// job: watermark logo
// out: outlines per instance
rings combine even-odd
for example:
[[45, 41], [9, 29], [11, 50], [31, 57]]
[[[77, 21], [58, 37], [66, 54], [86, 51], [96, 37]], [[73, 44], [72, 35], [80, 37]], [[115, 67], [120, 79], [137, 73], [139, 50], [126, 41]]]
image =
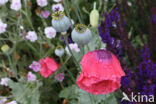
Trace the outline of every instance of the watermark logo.
[[124, 100], [131, 102], [154, 102], [154, 95], [141, 95], [140, 93], [136, 94], [133, 93], [133, 91], [129, 97], [123, 92], [123, 97], [121, 101], [125, 101]]

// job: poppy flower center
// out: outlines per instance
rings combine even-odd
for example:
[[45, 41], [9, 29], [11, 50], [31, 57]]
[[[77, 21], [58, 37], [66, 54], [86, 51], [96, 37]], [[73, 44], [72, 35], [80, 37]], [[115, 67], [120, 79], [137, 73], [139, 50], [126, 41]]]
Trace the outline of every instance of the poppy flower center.
[[65, 15], [65, 13], [61, 11], [57, 11], [52, 14], [52, 18], [55, 20], [59, 20], [63, 18]]
[[59, 45], [60, 46], [58, 46], [55, 48], [59, 50], [63, 49], [63, 47]]
[[97, 53], [97, 58], [100, 60], [104, 61], [108, 61], [112, 59], [112, 56], [110, 52], [108, 51], [102, 50], [98, 50]]
[[75, 26], [75, 30], [79, 33], [84, 33], [86, 30], [87, 28], [88, 27], [83, 24], [78, 24]]

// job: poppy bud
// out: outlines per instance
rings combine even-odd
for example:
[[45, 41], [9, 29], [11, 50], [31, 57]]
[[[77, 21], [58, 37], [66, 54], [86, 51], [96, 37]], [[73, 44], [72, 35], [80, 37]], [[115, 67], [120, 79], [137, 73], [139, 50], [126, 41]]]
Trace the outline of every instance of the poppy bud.
[[55, 54], [59, 57], [62, 57], [64, 54], [64, 48], [61, 46], [57, 46], [55, 50]]
[[54, 12], [52, 15], [53, 19], [52, 20], [52, 24], [56, 31], [59, 32], [64, 32], [68, 30], [71, 25], [69, 18], [65, 16], [65, 13], [61, 11], [56, 11], [58, 12]]
[[104, 50], [95, 50], [97, 51], [92, 51], [85, 54], [82, 59], [81, 62], [82, 71], [77, 80], [77, 83], [80, 88], [90, 93], [97, 95], [103, 94], [107, 94], [113, 92], [119, 88], [120, 88], [120, 83], [122, 75], [123, 76], [125, 76], [125, 74], [122, 69], [119, 61], [116, 57], [115, 55], [108, 51]]
[[5, 52], [3, 53], [8, 52], [9, 48], [10, 47], [6, 44], [2, 46], [1, 48], [2, 52]]
[[76, 43], [80, 45], [84, 45], [89, 43], [90, 42], [92, 38], [92, 34], [89, 28], [86, 28], [88, 27], [83, 24], [77, 24], [72, 32], [72, 40]]
[[99, 18], [99, 13], [97, 9], [96, 11], [96, 3], [94, 3], [94, 9], [91, 11], [90, 16], [90, 23], [92, 27], [97, 27], [98, 26]]

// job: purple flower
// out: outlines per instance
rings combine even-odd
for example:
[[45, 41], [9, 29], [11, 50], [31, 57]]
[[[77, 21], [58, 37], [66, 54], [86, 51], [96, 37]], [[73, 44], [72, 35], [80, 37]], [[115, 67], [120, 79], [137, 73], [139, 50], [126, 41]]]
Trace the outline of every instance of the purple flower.
[[152, 17], [152, 22], [155, 23], [156, 23], [156, 14], [153, 14]]
[[36, 72], [38, 72], [40, 69], [40, 63], [35, 61], [33, 61], [31, 65], [30, 64], [29, 68]]
[[64, 73], [60, 73], [60, 74], [55, 75], [55, 79], [61, 82], [64, 80]]
[[36, 80], [36, 75], [31, 72], [28, 72], [27, 78], [28, 82], [32, 82]]
[[45, 11], [41, 11], [41, 17], [44, 18], [48, 18], [50, 14], [51, 13], [47, 10]]

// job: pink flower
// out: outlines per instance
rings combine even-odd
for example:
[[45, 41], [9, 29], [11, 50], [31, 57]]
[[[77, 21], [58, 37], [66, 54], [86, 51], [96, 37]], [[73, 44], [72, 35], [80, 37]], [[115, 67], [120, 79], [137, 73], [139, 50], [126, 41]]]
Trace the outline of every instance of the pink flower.
[[51, 13], [47, 10], [48, 11], [41, 11], [41, 17], [44, 18], [48, 18], [50, 14]]
[[[69, 45], [70, 49], [78, 53], [79, 51], [80, 53], [80, 48], [79, 50], [78, 45], [77, 43], [70, 43]], [[68, 55], [71, 55], [69, 50], [67, 46], [66, 47], [65, 49]]]
[[52, 8], [53, 12], [60, 11], [64, 11], [64, 6], [63, 8], [62, 4], [59, 3], [57, 4], [52, 5]]
[[37, 36], [36, 32], [33, 31], [29, 31], [26, 36], [26, 39], [32, 41], [30, 42], [35, 42], [37, 40]]
[[55, 77], [55, 79], [61, 82], [64, 80], [64, 73], [59, 73], [61, 74], [56, 74]]
[[112, 92], [120, 88], [120, 83], [122, 75], [123, 76], [125, 76], [125, 74], [122, 69], [120, 65], [120, 63], [118, 59], [117, 59], [115, 55], [108, 51], [104, 50], [98, 50], [94, 51], [91, 51], [84, 55], [81, 61], [81, 63], [82, 71], [77, 80], [77, 85], [82, 89], [90, 93], [98, 95], [101, 94], [107, 94]]
[[27, 78], [28, 82], [32, 82], [36, 80], [36, 75], [31, 72], [28, 72]]
[[56, 61], [52, 58], [46, 57], [45, 59], [41, 59], [40, 62], [41, 66], [40, 73], [44, 78], [46, 78], [52, 74], [57, 70], [59, 66]]
[[33, 71], [38, 72], [40, 69], [40, 63], [35, 61], [33, 61], [33, 63], [28, 67], [31, 68]]
[[1, 78], [0, 86], [1, 85], [8, 86], [8, 84], [7, 84], [10, 79], [8, 78]]
[[17, 102], [16, 101], [12, 101], [8, 103], [6, 104], [17, 104]]
[[52, 27], [46, 27], [44, 31], [44, 32], [46, 36], [46, 37], [50, 39], [55, 38], [56, 34], [56, 30]]
[[16, 11], [20, 10], [21, 8], [21, 0], [12, 0], [11, 6], [11, 10], [12, 9]]
[[8, 24], [3, 23], [0, 19], [0, 34], [4, 33], [6, 31], [7, 25]]
[[48, 5], [48, 4], [47, 0], [37, 0], [37, 4], [42, 7], [44, 7]]
[[1, 100], [0, 98], [0, 104], [6, 104], [7, 100], [6, 98], [2, 98]]

